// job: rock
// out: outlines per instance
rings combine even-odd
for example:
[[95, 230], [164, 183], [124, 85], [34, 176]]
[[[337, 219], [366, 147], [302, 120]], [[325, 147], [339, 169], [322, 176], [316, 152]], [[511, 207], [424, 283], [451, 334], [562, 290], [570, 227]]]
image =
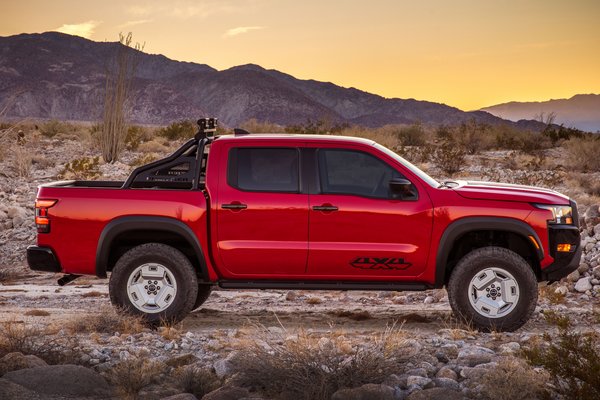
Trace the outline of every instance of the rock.
[[600, 235], [600, 224], [597, 224], [593, 229], [594, 234], [596, 235]]
[[288, 301], [295, 301], [297, 298], [298, 297], [296, 292], [292, 291], [288, 291], [285, 298]]
[[472, 379], [476, 381], [482, 378], [487, 372], [488, 371], [484, 368], [478, 368], [466, 367], [461, 370], [460, 375], [464, 378], [468, 379]]
[[466, 365], [470, 367], [473, 367], [477, 365], [490, 362], [495, 353], [491, 350], [487, 348], [478, 346], [470, 346], [462, 349], [459, 352], [457, 360], [459, 364]]
[[499, 353], [503, 355], [511, 355], [520, 350], [521, 349], [521, 345], [517, 342], [508, 342], [510, 343], [502, 344], [499, 348]]
[[10, 381], [6, 379], [0, 378], [0, 399], [14, 399], [31, 400], [35, 400], [40, 399], [39, 394], [24, 387], [20, 385]]
[[592, 228], [590, 227], [594, 227], [599, 224], [600, 224], [600, 215], [599, 206], [597, 205], [591, 205], [586, 211], [584, 215], [584, 219], [587, 227]]
[[443, 388], [431, 388], [424, 390], [411, 393], [407, 398], [407, 400], [463, 400], [463, 395], [459, 392], [454, 390]]
[[419, 376], [412, 375], [407, 377], [407, 383], [408, 387], [415, 385], [420, 387], [423, 388], [429, 388], [434, 386], [433, 382], [430, 378]]
[[447, 378], [434, 378], [433, 381], [436, 387], [440, 387], [442, 388], [456, 390], [460, 390], [460, 386], [458, 382], [455, 380]]
[[555, 289], [555, 293], [563, 296], [568, 294], [568, 288], [565, 286], [559, 286]]
[[432, 296], [427, 296], [424, 301], [424, 304], [431, 304], [435, 302], [435, 298]]
[[600, 266], [596, 266], [598, 267], [593, 268], [593, 272], [592, 273], [594, 277], [595, 278], [600, 279]]
[[233, 386], [226, 386], [215, 390], [203, 396], [201, 400], [238, 400], [245, 397], [249, 397], [249, 393], [247, 389]]
[[575, 285], [575, 290], [580, 293], [584, 293], [592, 289], [592, 285], [590, 281], [590, 277], [586, 277], [579, 279]]
[[347, 388], [336, 391], [331, 398], [333, 400], [394, 400], [394, 390], [388, 386], [380, 384], [366, 384], [357, 388]]
[[233, 365], [232, 360], [237, 354], [237, 352], [231, 352], [226, 358], [216, 361], [213, 365], [216, 375], [221, 379], [231, 374], [233, 369]]
[[109, 386], [105, 379], [97, 373], [85, 367], [73, 365], [55, 365], [53, 366], [44, 366], [19, 370], [10, 372], [4, 375], [3, 378], [41, 394], [81, 397], [94, 396], [101, 396], [108, 397], [111, 391]]
[[169, 359], [164, 363], [167, 365], [175, 368], [192, 364], [200, 360], [199, 359], [199, 358], [192, 354], [188, 353], [187, 354], [183, 354]]
[[427, 378], [428, 376], [427, 370], [424, 368], [414, 368], [407, 371], [406, 372], [407, 375], [412, 376], [416, 376], [423, 377]]
[[436, 377], [437, 378], [451, 379], [457, 381], [458, 377], [457, 373], [451, 368], [447, 366], [444, 366], [437, 372]]
[[570, 274], [568, 275], [567, 279], [571, 282], [577, 282], [580, 278], [580, 274], [577, 269]]
[[47, 366], [47, 363], [43, 360], [34, 355], [25, 355], [19, 352], [13, 352], [7, 354], [0, 359], [0, 376], [8, 372], [29, 368]]
[[197, 397], [190, 393], [182, 393], [163, 398], [162, 400], [198, 400]]
[[584, 263], [581, 263], [577, 269], [580, 274], [582, 275], [589, 271], [590, 268], [588, 264]]

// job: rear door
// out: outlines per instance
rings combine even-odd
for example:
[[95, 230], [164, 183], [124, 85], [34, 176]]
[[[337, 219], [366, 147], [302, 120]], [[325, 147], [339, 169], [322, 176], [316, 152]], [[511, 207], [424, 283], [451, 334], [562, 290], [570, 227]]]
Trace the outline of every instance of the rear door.
[[424, 189], [419, 186], [414, 178], [413, 187], [414, 195], [400, 196], [391, 192], [389, 182], [393, 179], [407, 178], [408, 174], [372, 147], [338, 148], [332, 146], [314, 149], [318, 177], [317, 190], [311, 191], [310, 198], [308, 275], [321, 277], [325, 279], [347, 279], [353, 277], [358, 279], [383, 280], [402, 277], [413, 278], [424, 272], [427, 260], [433, 218], [431, 202]]
[[220, 176], [218, 187], [217, 222], [217, 251], [222, 265], [231, 278], [245, 278], [266, 279], [270, 276], [299, 277], [305, 275], [308, 251], [308, 194], [302, 193], [300, 181], [300, 146], [271, 146], [258, 143], [253, 144], [234, 142], [225, 145], [222, 153], [226, 160], [226, 170]]

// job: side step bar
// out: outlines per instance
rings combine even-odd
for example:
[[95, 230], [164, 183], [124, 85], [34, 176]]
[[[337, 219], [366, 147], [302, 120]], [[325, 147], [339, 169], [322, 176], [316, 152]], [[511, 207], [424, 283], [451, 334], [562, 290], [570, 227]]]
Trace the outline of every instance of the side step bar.
[[320, 281], [221, 281], [217, 284], [224, 289], [286, 289], [309, 290], [364, 290], [387, 291], [420, 291], [434, 288], [433, 286], [422, 283], [388, 282], [342, 282]]

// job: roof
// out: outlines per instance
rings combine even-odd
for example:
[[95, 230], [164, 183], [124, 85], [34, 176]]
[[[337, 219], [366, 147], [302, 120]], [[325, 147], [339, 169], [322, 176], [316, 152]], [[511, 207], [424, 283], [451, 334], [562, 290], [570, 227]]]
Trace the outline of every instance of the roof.
[[376, 143], [373, 140], [355, 137], [334, 135], [320, 135], [298, 134], [274, 133], [266, 133], [254, 134], [237, 135], [227, 135], [217, 136], [218, 140], [233, 140], [237, 141], [252, 140], [265, 141], [269, 140], [294, 141], [323, 142], [339, 142], [372, 145]]

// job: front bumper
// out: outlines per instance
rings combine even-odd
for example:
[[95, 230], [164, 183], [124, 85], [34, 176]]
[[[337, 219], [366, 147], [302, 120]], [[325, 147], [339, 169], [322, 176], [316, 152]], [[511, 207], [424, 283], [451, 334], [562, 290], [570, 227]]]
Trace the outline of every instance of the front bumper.
[[55, 272], [53, 273], [61, 272], [61, 267], [54, 253], [50, 248], [44, 247], [32, 246], [27, 247], [27, 260], [29, 267], [31, 270], [47, 272]]
[[[557, 281], [568, 275], [579, 267], [582, 254], [581, 242], [579, 230], [578, 226], [568, 225], [548, 225], [549, 235], [550, 255], [554, 258], [554, 262], [547, 267], [542, 272], [542, 280], [552, 282]], [[573, 251], [569, 252], [560, 252], [556, 251], [558, 243], [567, 243], [575, 246]]]

